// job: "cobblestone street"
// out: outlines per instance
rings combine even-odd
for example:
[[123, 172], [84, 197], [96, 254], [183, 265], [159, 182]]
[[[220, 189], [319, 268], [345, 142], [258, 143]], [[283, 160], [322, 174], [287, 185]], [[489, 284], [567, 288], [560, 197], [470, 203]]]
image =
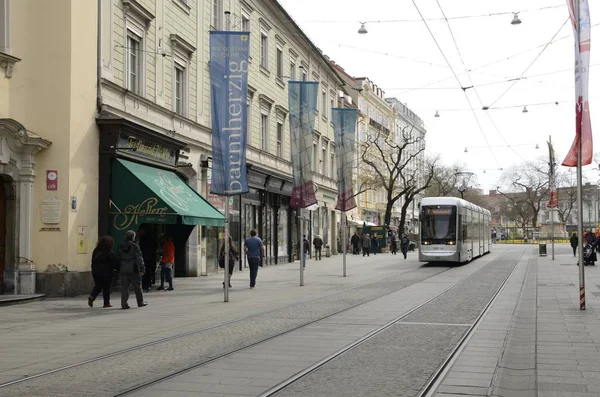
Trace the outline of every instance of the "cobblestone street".
[[[590, 292], [587, 312], [580, 312], [576, 303], [576, 267], [565, 246], [557, 246], [556, 260], [537, 256], [532, 246], [496, 246], [492, 253], [461, 267], [421, 265], [412, 253], [408, 260], [388, 254], [367, 258], [348, 256], [348, 278], [341, 277], [341, 256], [308, 262], [305, 287], [298, 287], [298, 263], [261, 268], [256, 290], [245, 287], [247, 272], [235, 273], [230, 303], [223, 303], [219, 275], [196, 279], [176, 279], [176, 291], [148, 293], [149, 307], [124, 312], [118, 309], [88, 308], [86, 298], [53, 299], [0, 308], [5, 321], [0, 332], [4, 342], [0, 348], [0, 396], [259, 396], [264, 395], [293, 396], [415, 396], [433, 381], [439, 397], [533, 395], [548, 396], [597, 396], [600, 391], [593, 374], [600, 374], [597, 331], [600, 325], [594, 309], [599, 281], [594, 267], [587, 267]], [[443, 373], [436, 372], [458, 347], [458, 351]]]

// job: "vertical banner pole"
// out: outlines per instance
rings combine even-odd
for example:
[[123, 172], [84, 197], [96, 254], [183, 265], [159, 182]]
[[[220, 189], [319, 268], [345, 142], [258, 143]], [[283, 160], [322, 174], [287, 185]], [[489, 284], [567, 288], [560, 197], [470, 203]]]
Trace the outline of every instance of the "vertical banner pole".
[[342, 212], [342, 227], [341, 227], [343, 235], [342, 234], [343, 254], [343, 277], [346, 277], [346, 273], [347, 243], [347, 239], [346, 212]]
[[305, 256], [304, 247], [304, 210], [301, 208], [299, 209], [300, 213], [300, 248], [299, 246], [300, 252], [300, 286], [304, 286], [304, 265], [306, 260]]
[[225, 218], [224, 237], [224, 302], [229, 302], [229, 207], [230, 197], [226, 195], [224, 214]]
[[[551, 134], [549, 137], [550, 151], [550, 163], [551, 161], [550, 168], [551, 171], [550, 176], [550, 182], [549, 180], [551, 199], [553, 194], [558, 194], [554, 193], [555, 189], [555, 174], [554, 176], [555, 171], [553, 151], [551, 138]], [[552, 260], [556, 259], [555, 258], [555, 254], [554, 233], [554, 207], [552, 202], [550, 209], [551, 225], [551, 233], [552, 255]]]

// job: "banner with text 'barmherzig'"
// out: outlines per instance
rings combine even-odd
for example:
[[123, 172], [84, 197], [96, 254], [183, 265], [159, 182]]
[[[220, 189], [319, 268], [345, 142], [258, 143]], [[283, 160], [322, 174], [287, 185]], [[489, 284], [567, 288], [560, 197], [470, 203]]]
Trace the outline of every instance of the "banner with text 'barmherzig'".
[[248, 192], [246, 160], [247, 128], [247, 113], [246, 109], [248, 72], [249, 38], [249, 32], [210, 31], [210, 72], [211, 94], [212, 138], [212, 177], [210, 194], [230, 196], [243, 194]]
[[311, 169], [313, 146], [313, 131], [316, 114], [318, 87], [318, 82], [294, 81], [288, 81], [289, 95], [289, 115], [292, 149], [291, 154], [293, 177], [293, 188], [290, 201], [290, 206], [298, 208], [305, 208], [317, 202]]

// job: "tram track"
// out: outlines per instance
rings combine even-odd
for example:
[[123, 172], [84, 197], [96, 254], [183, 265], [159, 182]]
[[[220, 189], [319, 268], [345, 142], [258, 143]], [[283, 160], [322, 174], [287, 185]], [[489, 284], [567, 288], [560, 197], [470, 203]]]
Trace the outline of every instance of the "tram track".
[[[282, 382], [261, 394], [260, 397], [270, 397], [278, 395], [291, 385], [308, 376], [314, 373], [339, 357], [363, 344], [389, 329], [419, 310], [425, 307], [451, 290], [458, 287], [465, 281], [486, 269], [487, 266], [466, 277], [424, 302], [390, 321], [359, 339]], [[460, 339], [458, 343], [430, 377], [423, 388], [414, 397], [433, 397], [438, 387], [452, 365], [473, 335], [476, 330], [483, 319], [489, 311], [503, 290], [506, 284], [517, 268], [518, 263], [521, 259], [523, 255], [522, 253], [516, 261], [515, 265], [502, 282], [500, 286], [486, 305], [484, 309], [477, 317]]]
[[[54, 369], [0, 384], [0, 395], [11, 387], [68, 371], [69, 370], [117, 357], [125, 354], [134, 352], [199, 334], [205, 333], [219, 328], [241, 323], [262, 316], [298, 307], [315, 301], [322, 300], [363, 288], [368, 288], [390, 279], [389, 275], [371, 282], [359, 285], [289, 305], [257, 313], [237, 319], [163, 338], [116, 351]], [[333, 312], [325, 316], [310, 321], [288, 330], [276, 334], [234, 350], [228, 351], [162, 377], [156, 380], [142, 384], [114, 395], [119, 396], [128, 394], [133, 391], [145, 388], [152, 384], [159, 382], [190, 370], [215, 361], [219, 359], [283, 335], [303, 327], [352, 309], [382, 297], [433, 277], [453, 269], [449, 267], [440, 271], [391, 291], [380, 294], [369, 299]], [[421, 267], [403, 272], [399, 276], [422, 271], [424, 267]]]
[[[260, 397], [269, 397], [277, 395], [291, 385], [317, 371], [325, 365], [360, 345], [385, 331], [398, 322], [406, 318], [458, 286], [465, 281], [483, 271], [489, 266], [493, 264], [492, 261], [476, 271], [464, 277], [429, 299], [415, 307], [407, 311], [380, 327], [334, 353], [260, 394]], [[303, 325], [236, 350], [222, 354], [209, 360], [199, 362], [184, 369], [136, 386], [116, 394], [115, 397], [127, 396], [144, 390], [152, 386], [172, 379], [178, 376], [207, 365], [224, 358], [244, 351], [258, 345], [275, 339], [304, 327], [315, 323], [344, 311], [350, 310], [363, 304], [360, 304], [323, 318]], [[482, 319], [490, 306], [494, 303], [496, 298], [516, 268], [518, 262], [523, 254], [521, 254], [512, 269], [503, 281], [500, 287], [486, 306], [485, 310], [479, 315], [477, 323], [473, 325], [467, 334], [470, 334], [477, 324]], [[433, 378], [427, 385], [428, 390], [433, 384]], [[461, 343], [467, 340], [466, 335], [461, 339]], [[417, 397], [429, 397], [422, 393]], [[444, 366], [443, 364], [440, 368], [439, 373]], [[444, 362], [449, 362], [449, 358]], [[457, 351], [458, 347], [454, 350]]]

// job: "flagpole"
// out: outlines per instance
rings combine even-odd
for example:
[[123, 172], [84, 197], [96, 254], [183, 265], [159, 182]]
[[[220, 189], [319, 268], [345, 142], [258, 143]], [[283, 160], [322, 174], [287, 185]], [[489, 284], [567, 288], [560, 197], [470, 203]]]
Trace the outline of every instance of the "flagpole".
[[[224, 234], [224, 283], [223, 281], [224, 289], [224, 302], [229, 302], [229, 209], [230, 197], [226, 196], [225, 202], [224, 217], [225, 217]], [[231, 14], [229, 10], [225, 12], [226, 31], [230, 31], [230, 18]]]
[[346, 212], [342, 212], [342, 230], [343, 236], [342, 234], [343, 254], [343, 277], [346, 277], [346, 266], [347, 244], [347, 239]]
[[304, 224], [303, 209], [301, 208], [299, 209], [300, 215], [300, 270], [300, 286], [304, 286], [304, 265], [306, 260], [305, 256], [304, 247]]
[[[549, 180], [550, 188], [550, 197], [552, 200], [555, 189], [554, 182], [555, 177], [554, 174], [554, 160], [552, 144], [551, 139], [551, 135], [549, 136], [550, 154], [550, 182]], [[550, 203], [551, 231], [552, 257], [553, 261], [555, 258], [554, 231], [554, 209], [553, 202]]]
[[[584, 239], [583, 230], [583, 219], [582, 180], [582, 122], [583, 118], [576, 118], [581, 125], [576, 125], [577, 143], [577, 197], [578, 219], [579, 251], [578, 265], [579, 269], [579, 286], [580, 310], [586, 310], [585, 297], [585, 276], [583, 256]], [[574, 15], [576, 31], [576, 45], [578, 45], [580, 41], [580, 7], [579, 0], [575, 0], [574, 3]], [[577, 102], [581, 107], [584, 104], [579, 104], [579, 99]]]

